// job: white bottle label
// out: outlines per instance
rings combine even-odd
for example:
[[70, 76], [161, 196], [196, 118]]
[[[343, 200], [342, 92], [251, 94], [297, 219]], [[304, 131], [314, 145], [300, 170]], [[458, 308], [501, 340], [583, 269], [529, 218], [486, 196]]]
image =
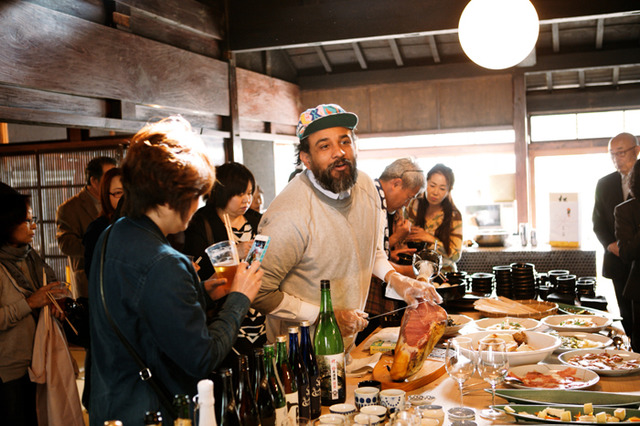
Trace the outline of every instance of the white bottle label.
[[322, 355], [318, 356], [319, 364], [323, 364], [320, 367], [322, 378], [322, 390], [327, 392], [331, 400], [340, 399], [339, 393], [341, 385], [339, 381], [344, 381], [344, 372], [345, 356], [343, 352], [338, 354], [328, 355]]
[[287, 408], [286, 405], [285, 406], [280, 408], [276, 408], [275, 413], [275, 425], [278, 426], [288, 426]]
[[299, 403], [298, 392], [293, 392], [295, 393], [285, 394], [286, 403], [287, 417], [290, 425], [294, 426], [298, 424], [298, 413]]

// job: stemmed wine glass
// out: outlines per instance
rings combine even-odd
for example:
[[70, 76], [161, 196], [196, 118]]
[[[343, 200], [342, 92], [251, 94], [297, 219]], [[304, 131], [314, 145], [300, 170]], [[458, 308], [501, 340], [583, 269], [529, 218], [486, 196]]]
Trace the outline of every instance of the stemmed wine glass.
[[503, 381], [509, 367], [505, 344], [504, 340], [493, 338], [485, 338], [479, 342], [478, 359], [477, 367], [479, 373], [483, 379], [491, 385], [492, 391], [492, 403], [490, 409], [485, 409], [480, 412], [481, 417], [494, 420], [507, 416], [502, 412], [495, 410], [495, 389], [497, 384]]
[[473, 415], [473, 410], [464, 406], [463, 399], [463, 385], [466, 380], [473, 375], [476, 367], [475, 362], [475, 352], [472, 345], [472, 338], [461, 336], [447, 341], [446, 347], [445, 364], [446, 370], [451, 378], [458, 382], [460, 390], [460, 407], [448, 409], [449, 415], [454, 417], [461, 418]]

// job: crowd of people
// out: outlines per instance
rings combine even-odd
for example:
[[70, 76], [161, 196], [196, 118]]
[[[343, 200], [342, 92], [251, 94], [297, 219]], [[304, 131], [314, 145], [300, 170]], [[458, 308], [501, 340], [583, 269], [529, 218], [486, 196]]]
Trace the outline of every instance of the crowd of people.
[[[412, 266], [400, 262], [400, 255], [416, 252], [415, 243], [436, 250], [443, 258], [443, 271], [455, 271], [462, 247], [462, 217], [452, 198], [455, 176], [451, 168], [438, 163], [426, 172], [412, 159], [402, 158], [390, 163], [376, 180], [357, 169], [357, 116], [334, 104], [321, 104], [302, 113], [296, 130], [299, 141], [295, 159], [298, 165], [285, 189], [264, 210], [262, 192], [249, 168], [233, 161], [214, 167], [200, 139], [184, 118], [172, 117], [144, 126], [132, 139], [121, 165], [109, 157], [95, 158], [86, 165], [86, 188], [57, 208], [57, 238], [60, 249], [69, 259], [74, 297], [87, 299], [90, 317], [90, 336], [85, 343], [87, 377], [83, 402], [94, 426], [115, 417], [136, 423], [146, 410], [157, 409], [171, 419], [165, 397], [177, 394], [195, 394], [196, 383], [220, 366], [237, 366], [238, 354], [247, 354], [303, 321], [315, 322], [319, 314], [320, 280], [330, 279], [335, 314], [347, 349], [378, 326], [367, 318], [427, 299], [439, 303], [443, 300], [431, 284], [416, 279]], [[29, 198], [3, 184], [0, 194], [0, 406], [14, 425], [36, 425], [36, 388], [29, 375], [38, 321], [46, 314], [63, 321], [64, 316], [52, 299], [66, 290], [31, 245], [36, 226]], [[640, 202], [633, 197], [640, 192], [640, 166], [636, 161], [640, 148], [634, 135], [622, 134], [610, 140], [609, 147], [617, 171], [598, 182], [593, 218], [595, 231], [606, 250], [603, 274], [614, 282], [625, 329], [636, 346], [640, 341], [640, 298], [635, 281], [640, 275], [635, 261], [640, 255]], [[228, 289], [220, 292], [227, 280], [216, 275], [205, 251], [211, 244], [232, 239], [242, 260], [258, 233], [272, 238], [262, 262], [241, 263]], [[153, 375], [152, 386], [139, 377], [140, 367], [133, 354], [143, 361]]]

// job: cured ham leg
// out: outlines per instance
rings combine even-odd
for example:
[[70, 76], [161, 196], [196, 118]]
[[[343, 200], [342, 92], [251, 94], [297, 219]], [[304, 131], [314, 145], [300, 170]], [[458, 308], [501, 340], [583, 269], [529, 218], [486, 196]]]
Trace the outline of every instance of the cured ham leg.
[[414, 309], [409, 308], [405, 311], [402, 321], [399, 336], [395, 350], [394, 360], [390, 373], [392, 380], [397, 381], [403, 380], [421, 369], [425, 359], [432, 351], [435, 345], [444, 333], [448, 316], [446, 311], [438, 305], [430, 301], [421, 303]]

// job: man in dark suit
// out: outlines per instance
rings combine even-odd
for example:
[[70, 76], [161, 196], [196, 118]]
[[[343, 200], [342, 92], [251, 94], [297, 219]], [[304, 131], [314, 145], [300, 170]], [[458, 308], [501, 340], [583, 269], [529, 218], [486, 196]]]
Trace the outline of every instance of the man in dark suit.
[[630, 185], [632, 198], [618, 205], [614, 210], [615, 222], [615, 231], [620, 258], [631, 266], [629, 274], [623, 294], [624, 299], [631, 301], [632, 309], [632, 323], [631, 342], [634, 352], [640, 352], [640, 161], [636, 161], [631, 173]]
[[629, 196], [629, 179], [640, 149], [637, 138], [629, 133], [621, 133], [611, 139], [608, 145], [608, 149], [615, 167], [616, 171], [600, 179], [597, 184], [595, 194], [595, 203], [592, 218], [594, 232], [605, 250], [603, 261], [603, 276], [612, 280], [621, 315], [623, 319], [623, 326], [627, 334], [631, 335], [632, 319], [631, 302], [623, 297], [623, 292], [629, 273], [630, 265], [624, 262], [620, 257], [615, 235], [615, 227], [614, 210], [616, 206], [626, 200]]

